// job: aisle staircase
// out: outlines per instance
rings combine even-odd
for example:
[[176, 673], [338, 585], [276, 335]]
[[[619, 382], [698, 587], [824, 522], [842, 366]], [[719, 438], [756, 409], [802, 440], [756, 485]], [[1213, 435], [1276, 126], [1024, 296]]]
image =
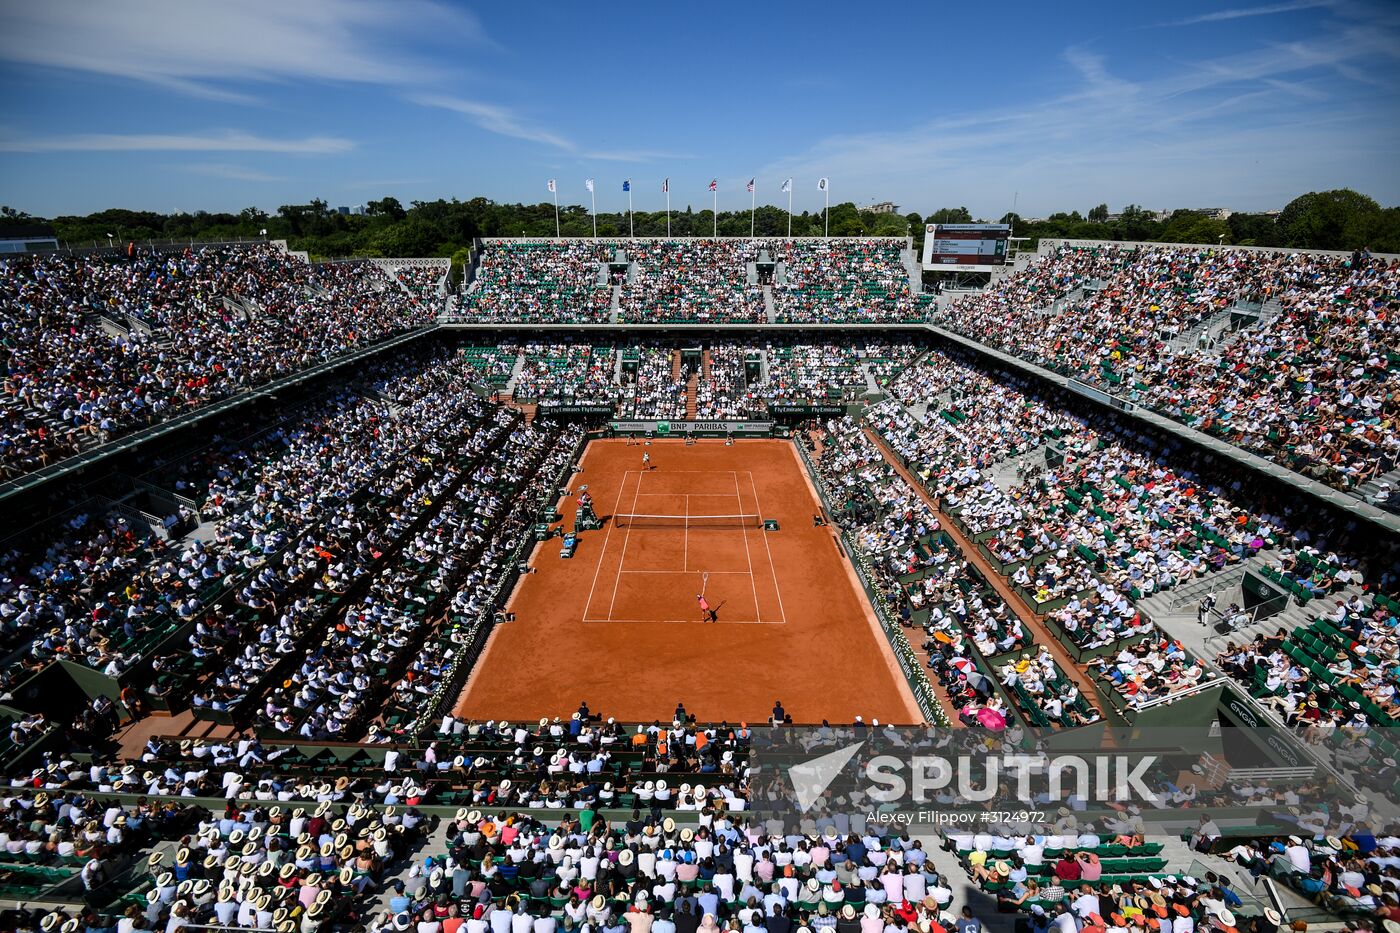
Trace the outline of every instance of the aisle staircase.
[[682, 370], [681, 355], [679, 350], [671, 350], [671, 382], [674, 384], [680, 381]]
[[702, 350], [702, 366], [701, 375], [707, 380], [711, 379], [712, 372], [712, 368], [711, 350], [707, 348]]
[[[1400, 469], [1396, 469], [1369, 481], [1347, 494], [1373, 504], [1382, 509], [1395, 513], [1400, 511], [1400, 495], [1396, 495], [1396, 491], [1400, 486]], [[1388, 497], [1383, 500], [1379, 498], [1382, 488], [1382, 484], [1387, 487]]]
[[697, 391], [699, 376], [695, 373], [691, 373], [687, 382], [686, 389], [686, 414], [685, 416], [687, 420], [695, 420], [697, 412]]

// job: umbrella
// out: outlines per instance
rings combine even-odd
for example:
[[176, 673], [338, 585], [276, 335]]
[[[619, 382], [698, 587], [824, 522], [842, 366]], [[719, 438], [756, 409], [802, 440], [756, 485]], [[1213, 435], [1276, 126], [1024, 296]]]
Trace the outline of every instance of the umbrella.
[[1003, 731], [1006, 727], [1006, 721], [1003, 715], [995, 710], [988, 708], [983, 708], [977, 712], [976, 717], [979, 722], [984, 727], [992, 731]]

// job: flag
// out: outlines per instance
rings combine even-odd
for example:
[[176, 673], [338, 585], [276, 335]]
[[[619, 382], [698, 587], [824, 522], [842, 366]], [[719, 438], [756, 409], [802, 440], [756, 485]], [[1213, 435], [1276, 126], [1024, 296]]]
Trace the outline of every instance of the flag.
[[708, 191], [713, 192], [717, 192], [717, 179], [712, 179], [708, 186]]
[[661, 188], [662, 193], [669, 193], [669, 179], [668, 177], [663, 180]]
[[547, 190], [552, 193], [556, 192], [556, 179], [549, 179], [547, 183]]
[[755, 183], [756, 179], [751, 179], [747, 185], [747, 190], [749, 193], [753, 193], [755, 189]]
[[591, 178], [585, 180], [585, 186], [587, 191], [592, 192], [594, 191], [594, 180]]
[[790, 192], [792, 184], [792, 178], [787, 178], [783, 183], [781, 187], [781, 192]]
[[622, 184], [622, 190], [625, 192], [630, 192], [630, 179], [626, 179]]
[[823, 191], [827, 190], [828, 186], [828, 180], [826, 177], [822, 177], [819, 181], [818, 185], [818, 189]]

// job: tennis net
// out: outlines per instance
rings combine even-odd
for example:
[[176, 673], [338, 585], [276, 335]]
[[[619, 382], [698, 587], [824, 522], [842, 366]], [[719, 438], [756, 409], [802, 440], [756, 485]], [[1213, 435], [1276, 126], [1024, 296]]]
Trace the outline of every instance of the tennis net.
[[623, 528], [729, 528], [762, 527], [762, 516], [757, 514], [692, 515], [674, 515], [627, 513], [613, 516], [614, 527]]

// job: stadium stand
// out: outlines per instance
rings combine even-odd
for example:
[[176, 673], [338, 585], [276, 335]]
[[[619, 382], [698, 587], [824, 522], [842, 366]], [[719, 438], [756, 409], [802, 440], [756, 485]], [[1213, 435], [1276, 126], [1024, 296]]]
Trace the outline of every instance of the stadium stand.
[[497, 243], [484, 250], [474, 278], [465, 295], [459, 297], [449, 317], [478, 322], [579, 323], [607, 321], [613, 293], [606, 283], [606, 262], [612, 259], [614, 246], [596, 243]]
[[1392, 319], [1400, 264], [1373, 261], [1356, 268], [1343, 256], [1167, 246], [1105, 246], [1063, 246], [1001, 279], [981, 294], [952, 300], [938, 311], [936, 321], [959, 333], [1137, 402], [1335, 487], [1355, 488], [1396, 469], [1400, 437], [1389, 425], [1385, 401], [1397, 388]]
[[774, 243], [775, 257], [780, 257], [780, 268], [774, 290], [776, 321], [782, 323], [912, 323], [918, 318], [909, 283], [909, 272], [901, 257], [902, 240], [837, 239], [790, 241]]
[[747, 265], [759, 257], [753, 241], [731, 240], [702, 240], [697, 241], [632, 241], [627, 244], [626, 253], [634, 265], [634, 272], [621, 288], [621, 321], [631, 323], [686, 323], [717, 324], [741, 322], [753, 323], [761, 320], [764, 306], [762, 288], [748, 284]]
[[6, 339], [0, 466], [6, 477], [25, 474], [73, 453], [105, 443], [138, 426], [164, 420], [400, 332], [431, 323], [438, 310], [412, 301], [370, 263], [306, 265], [273, 246], [192, 248], [172, 253], [137, 251], [129, 258], [51, 254], [6, 258], [0, 268], [0, 315]]
[[[1179, 419], [1337, 486], [1356, 488], [1394, 467], [1392, 324], [1397, 267], [1320, 256], [1179, 247], [1060, 247], [973, 295], [942, 303], [910, 291], [902, 240], [487, 242], [464, 295], [446, 298], [442, 263], [302, 263], [274, 247], [199, 247], [126, 259], [48, 255], [3, 261], [4, 465], [9, 476], [436, 320], [472, 322], [483, 331], [442, 332], [190, 437], [126, 453], [30, 508], [0, 546], [0, 769], [8, 786], [0, 816], [0, 896], [41, 906], [3, 913], [6, 927], [44, 932], [167, 930], [202, 924], [287, 931], [747, 933], [947, 931], [1276, 933], [1275, 905], [1367, 930], [1400, 917], [1400, 830], [1359, 794], [1312, 813], [1302, 801], [1335, 769], [1383, 804], [1397, 783], [1400, 666], [1394, 557], [1345, 515], [1229, 470], [1204, 453], [930, 336], [867, 328], [924, 319]], [[1188, 715], [1192, 698], [1237, 696], [1251, 713], [1297, 732], [1299, 759], [1330, 763], [1303, 778], [1289, 768], [1240, 783], [1161, 779], [1161, 809], [1059, 810], [1036, 832], [996, 822], [923, 840], [856, 821], [781, 833], [745, 818], [756, 803], [748, 724], [661, 713], [654, 723], [620, 722], [588, 706], [527, 722], [459, 719], [454, 711], [519, 578], [590, 433], [610, 420], [777, 420], [779, 411], [821, 497], [817, 514], [850, 564], [939, 743], [1086, 733]], [[1302, 624], [1248, 623], [1215, 648], [1154, 616], [1151, 605], [1249, 571], [1276, 587]], [[748, 275], [766, 250], [774, 262], [774, 322], [853, 325], [849, 332], [745, 332], [765, 320], [765, 289]], [[710, 334], [571, 333], [556, 324], [714, 324]], [[858, 742], [880, 723], [822, 723], [821, 741]], [[1181, 809], [1202, 824], [1184, 839], [1147, 837]], [[1249, 803], [1252, 821], [1220, 830], [1211, 815]], [[729, 675], [720, 650], [696, 656], [710, 677]], [[1288, 894], [1270, 901], [1252, 881], [1267, 875]], [[523, 664], [519, 675], [544, 684], [551, 672]], [[166, 495], [117, 501], [113, 488]], [[534, 324], [528, 334], [483, 325]]]

